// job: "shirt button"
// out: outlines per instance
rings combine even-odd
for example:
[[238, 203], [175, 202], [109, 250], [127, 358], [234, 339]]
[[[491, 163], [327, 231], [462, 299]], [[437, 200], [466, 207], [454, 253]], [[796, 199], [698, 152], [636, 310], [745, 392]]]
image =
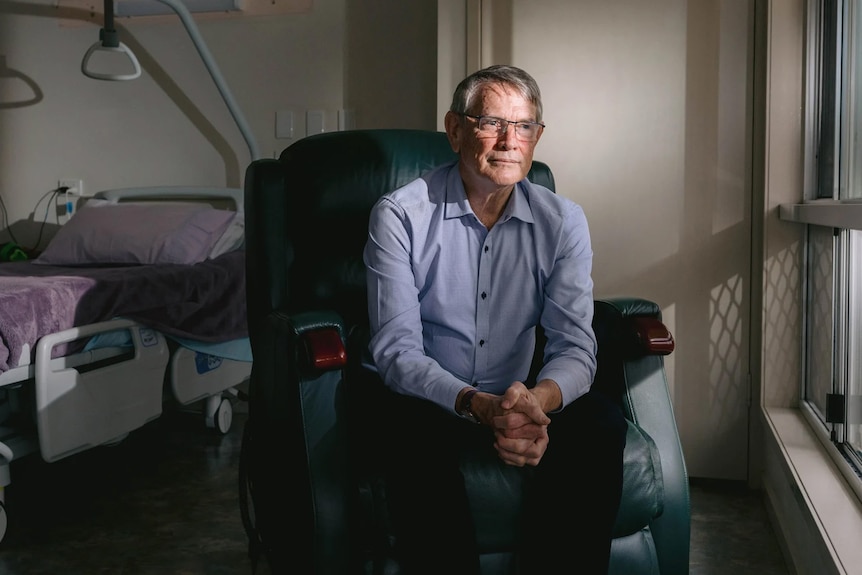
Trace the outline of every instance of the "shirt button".
[[483, 339], [479, 341], [479, 343], [480, 347], [484, 346], [485, 340]]
[[489, 247], [487, 246], [484, 247], [484, 252], [488, 253], [487, 252], [489, 251]]
[[481, 297], [483, 300], [486, 299], [487, 295], [486, 292], [482, 292]]

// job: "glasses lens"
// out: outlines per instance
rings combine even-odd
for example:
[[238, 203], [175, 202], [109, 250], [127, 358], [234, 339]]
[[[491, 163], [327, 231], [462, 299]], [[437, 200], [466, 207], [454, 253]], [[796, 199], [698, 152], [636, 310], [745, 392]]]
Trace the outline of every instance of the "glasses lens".
[[538, 133], [540, 128], [540, 124], [528, 122], [516, 122], [494, 117], [484, 116], [477, 117], [467, 116], [476, 119], [479, 136], [483, 138], [496, 138], [507, 132], [510, 127], [513, 129], [517, 138], [523, 141], [533, 141], [537, 139]]
[[491, 135], [496, 135], [502, 131], [505, 122], [497, 118], [489, 117], [480, 117], [478, 121], [478, 127], [480, 132]]
[[538, 132], [539, 125], [530, 123], [519, 123], [514, 126], [517, 135], [519, 139], [529, 141], [536, 139]]

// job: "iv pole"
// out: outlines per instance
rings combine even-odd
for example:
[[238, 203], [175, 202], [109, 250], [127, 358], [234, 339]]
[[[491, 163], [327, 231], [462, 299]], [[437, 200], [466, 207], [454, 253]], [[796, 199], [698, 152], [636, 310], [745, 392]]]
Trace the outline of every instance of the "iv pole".
[[[141, 75], [140, 65], [133, 52], [120, 41], [113, 24], [114, 12], [113, 0], [104, 0], [104, 26], [100, 31], [100, 40], [90, 47], [82, 60], [81, 69], [85, 76], [99, 80], [122, 81], [135, 79]], [[243, 115], [236, 103], [218, 67], [200, 33], [187, 7], [178, 0], [155, 0], [169, 6], [180, 18], [196, 48], [226, 105], [244, 138], [249, 149], [251, 160], [260, 159], [258, 147]], [[90, 58], [97, 51], [119, 52], [128, 56], [134, 68], [134, 72], [127, 74], [105, 74], [92, 71], [89, 67]]]

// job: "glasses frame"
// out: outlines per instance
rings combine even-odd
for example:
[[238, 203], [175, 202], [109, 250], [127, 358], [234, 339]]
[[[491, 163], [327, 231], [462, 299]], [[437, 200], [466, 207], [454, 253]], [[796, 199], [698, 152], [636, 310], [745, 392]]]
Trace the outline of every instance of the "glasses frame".
[[[506, 135], [509, 126], [516, 125], [515, 135], [518, 140], [528, 142], [533, 142], [537, 141], [541, 130], [545, 128], [545, 124], [541, 122], [529, 121], [515, 121], [488, 115], [473, 115], [465, 113], [460, 113], [461, 116], [475, 120], [477, 124], [477, 133], [480, 137], [489, 138], [499, 138]], [[480, 127], [483, 119], [488, 119], [500, 122], [500, 127], [494, 135], [482, 131]], [[518, 132], [517, 127], [519, 125], [536, 126], [535, 137], [530, 139], [523, 138]]]

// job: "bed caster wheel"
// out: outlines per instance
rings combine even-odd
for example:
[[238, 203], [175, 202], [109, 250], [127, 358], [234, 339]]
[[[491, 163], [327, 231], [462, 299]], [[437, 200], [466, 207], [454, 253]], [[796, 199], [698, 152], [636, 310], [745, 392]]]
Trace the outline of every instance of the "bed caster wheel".
[[208, 398], [206, 413], [206, 421], [207, 427], [216, 429], [220, 434], [227, 434], [230, 429], [232, 422], [232, 405], [229, 399], [216, 396]]

